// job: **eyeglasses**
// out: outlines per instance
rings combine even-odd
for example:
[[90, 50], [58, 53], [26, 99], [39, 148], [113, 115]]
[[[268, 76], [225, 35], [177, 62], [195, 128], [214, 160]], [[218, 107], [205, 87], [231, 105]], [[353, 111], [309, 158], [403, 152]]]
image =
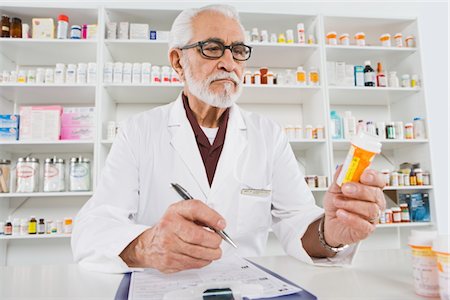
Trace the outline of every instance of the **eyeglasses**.
[[203, 56], [209, 59], [216, 59], [221, 58], [224, 54], [226, 49], [230, 50], [234, 59], [238, 61], [245, 61], [250, 58], [251, 54], [252, 47], [246, 45], [242, 43], [238, 43], [228, 46], [224, 45], [221, 41], [215, 40], [208, 40], [204, 41], [200, 41], [196, 43], [185, 46], [179, 49], [183, 50], [198, 47], [200, 48], [200, 51]]

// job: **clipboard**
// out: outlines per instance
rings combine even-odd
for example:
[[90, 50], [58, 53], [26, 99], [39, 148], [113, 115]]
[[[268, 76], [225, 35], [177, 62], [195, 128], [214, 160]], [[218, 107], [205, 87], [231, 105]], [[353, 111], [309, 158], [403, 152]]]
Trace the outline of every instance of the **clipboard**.
[[[317, 297], [302, 288], [296, 284], [290, 281], [274, 272], [259, 265], [249, 260], [248, 261], [260, 269], [285, 282], [300, 288], [303, 290], [294, 294], [276, 297], [268, 298], [264, 298], [264, 300], [317, 300]], [[121, 281], [115, 296], [114, 300], [128, 300], [128, 296], [130, 283], [131, 279], [131, 273], [125, 273]]]

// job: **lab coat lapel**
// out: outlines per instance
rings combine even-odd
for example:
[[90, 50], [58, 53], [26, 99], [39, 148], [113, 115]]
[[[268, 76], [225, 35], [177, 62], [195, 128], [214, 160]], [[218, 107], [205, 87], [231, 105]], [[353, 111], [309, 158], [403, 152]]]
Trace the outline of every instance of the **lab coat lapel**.
[[231, 108], [224, 145], [220, 156], [212, 184], [211, 189], [211, 197], [214, 197], [217, 192], [220, 192], [222, 185], [231, 183], [229, 177], [237, 166], [238, 160], [241, 154], [247, 145], [247, 130], [246, 125], [242, 117], [240, 109], [237, 105], [233, 105]]
[[186, 116], [182, 101], [181, 94], [174, 103], [170, 111], [168, 127], [172, 134], [172, 137], [170, 143], [181, 157], [183, 161], [198, 184], [205, 197], [205, 201], [209, 198], [210, 189], [205, 169], [192, 128]]

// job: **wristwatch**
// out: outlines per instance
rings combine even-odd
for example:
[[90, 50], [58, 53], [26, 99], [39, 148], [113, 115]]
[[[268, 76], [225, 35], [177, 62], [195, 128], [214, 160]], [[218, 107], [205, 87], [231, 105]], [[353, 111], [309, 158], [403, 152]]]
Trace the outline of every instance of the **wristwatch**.
[[342, 244], [337, 246], [337, 247], [330, 246], [325, 240], [324, 233], [324, 228], [325, 216], [323, 216], [319, 224], [318, 232], [319, 234], [319, 240], [322, 246], [326, 249], [334, 253], [338, 253], [345, 249], [349, 246], [348, 244], [346, 245]]

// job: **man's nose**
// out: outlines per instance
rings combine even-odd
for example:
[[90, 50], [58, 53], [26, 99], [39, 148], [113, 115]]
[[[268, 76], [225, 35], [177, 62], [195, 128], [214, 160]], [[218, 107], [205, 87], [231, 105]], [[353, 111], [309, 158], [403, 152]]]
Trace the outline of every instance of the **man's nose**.
[[224, 55], [220, 58], [219, 64], [218, 67], [228, 72], [233, 72], [236, 67], [237, 64], [233, 57], [231, 50], [232, 49], [225, 49]]

